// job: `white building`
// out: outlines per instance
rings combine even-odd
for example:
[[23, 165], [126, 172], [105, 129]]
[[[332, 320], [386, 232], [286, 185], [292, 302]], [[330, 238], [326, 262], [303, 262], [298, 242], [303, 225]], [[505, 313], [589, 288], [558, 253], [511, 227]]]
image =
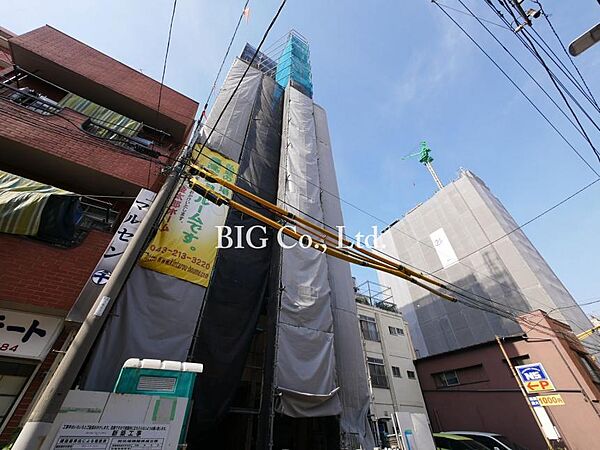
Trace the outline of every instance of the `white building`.
[[[371, 389], [371, 418], [376, 437], [382, 447], [395, 441], [395, 436], [402, 441], [405, 448], [434, 449], [434, 444], [432, 439], [424, 401], [414, 365], [415, 354], [407, 324], [391, 300], [391, 289], [371, 282], [366, 282], [357, 288], [357, 308], [362, 335], [362, 341]], [[386, 441], [386, 435], [391, 435], [390, 439]]]

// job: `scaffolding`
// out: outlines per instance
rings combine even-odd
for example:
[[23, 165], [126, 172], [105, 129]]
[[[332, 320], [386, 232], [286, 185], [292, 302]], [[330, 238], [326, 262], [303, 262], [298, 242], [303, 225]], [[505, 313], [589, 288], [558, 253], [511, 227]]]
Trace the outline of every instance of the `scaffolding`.
[[293, 29], [288, 35], [287, 43], [278, 61], [275, 79], [284, 88], [289, 84], [296, 88], [312, 99], [313, 89], [310, 62], [310, 54], [308, 41], [304, 37]]
[[393, 301], [393, 297], [391, 288], [372, 281], [368, 280], [355, 287], [356, 298], [356, 302], [392, 312], [398, 312], [395, 304]]

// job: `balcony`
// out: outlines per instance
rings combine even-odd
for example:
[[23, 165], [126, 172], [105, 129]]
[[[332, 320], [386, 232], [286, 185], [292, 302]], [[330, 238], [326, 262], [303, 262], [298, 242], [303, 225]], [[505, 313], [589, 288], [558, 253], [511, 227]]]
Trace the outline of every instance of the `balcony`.
[[78, 96], [21, 69], [17, 68], [5, 77], [0, 87], [0, 121], [4, 124], [0, 129], [0, 166], [11, 172], [65, 188], [78, 193], [122, 195], [135, 195], [141, 187], [152, 187], [160, 180], [162, 167], [170, 163], [179, 147], [167, 133], [126, 117]]
[[[183, 143], [191, 129], [198, 104], [187, 97], [166, 86], [160, 87], [160, 83], [69, 36], [50, 26], [44, 26], [19, 36], [12, 37], [8, 40], [14, 63], [24, 69], [89, 100], [154, 127], [160, 127], [170, 134], [176, 143]], [[157, 110], [159, 95], [161, 99], [160, 114]]]

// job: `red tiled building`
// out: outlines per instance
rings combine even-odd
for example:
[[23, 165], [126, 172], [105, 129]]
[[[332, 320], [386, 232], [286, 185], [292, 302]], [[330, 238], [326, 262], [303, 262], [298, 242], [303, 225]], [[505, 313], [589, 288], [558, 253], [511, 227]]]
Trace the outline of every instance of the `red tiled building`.
[[[142, 187], [156, 192], [164, 180], [163, 168], [174, 161], [191, 132], [198, 103], [166, 86], [161, 89], [158, 82], [49, 26], [45, 26], [17, 37], [0, 27], [0, 170], [16, 176], [80, 194], [84, 220], [75, 227], [76, 235], [72, 240], [50, 242], [37, 236], [0, 232], [0, 444], [6, 443], [19, 426], [64, 340], [63, 319], [70, 309], [113, 236], [115, 229]], [[24, 352], [12, 345], [9, 328], [14, 331], [16, 318], [25, 324], [41, 317], [50, 325], [37, 347]]]

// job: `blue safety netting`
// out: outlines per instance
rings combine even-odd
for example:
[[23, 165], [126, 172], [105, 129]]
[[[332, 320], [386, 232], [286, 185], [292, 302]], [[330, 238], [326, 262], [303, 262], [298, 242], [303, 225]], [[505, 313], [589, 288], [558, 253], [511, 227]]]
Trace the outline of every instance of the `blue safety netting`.
[[296, 34], [290, 34], [287, 44], [279, 59], [275, 78], [278, 84], [285, 87], [290, 83], [307, 95], [312, 98], [313, 91], [312, 78], [310, 64], [310, 53], [308, 43]]

